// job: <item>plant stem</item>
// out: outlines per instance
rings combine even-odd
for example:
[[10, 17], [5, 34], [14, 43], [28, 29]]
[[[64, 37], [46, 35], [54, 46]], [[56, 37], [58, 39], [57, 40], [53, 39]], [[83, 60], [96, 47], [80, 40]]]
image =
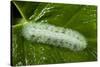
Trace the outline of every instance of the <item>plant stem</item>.
[[27, 21], [24, 15], [17, 4], [15, 3], [17, 2], [13, 1], [14, 4], [18, 10], [25, 21], [27, 22]]

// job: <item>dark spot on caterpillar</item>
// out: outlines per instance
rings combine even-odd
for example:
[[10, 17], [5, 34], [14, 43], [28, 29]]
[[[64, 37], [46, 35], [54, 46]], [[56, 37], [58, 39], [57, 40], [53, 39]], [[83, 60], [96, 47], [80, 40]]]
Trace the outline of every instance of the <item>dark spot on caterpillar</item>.
[[47, 41], [50, 41], [50, 38], [48, 38]]
[[63, 28], [62, 33], [65, 33], [65, 29], [64, 30]]
[[58, 32], [58, 30], [54, 31], [57, 32]]
[[32, 35], [32, 38], [36, 36], [34, 35]]
[[77, 49], [77, 46], [75, 45], [74, 44], [73, 49]]

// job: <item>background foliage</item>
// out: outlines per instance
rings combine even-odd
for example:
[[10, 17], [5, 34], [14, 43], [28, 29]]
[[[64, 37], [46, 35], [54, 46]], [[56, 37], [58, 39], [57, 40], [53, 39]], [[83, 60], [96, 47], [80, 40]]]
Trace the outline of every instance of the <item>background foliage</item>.
[[[96, 6], [84, 5], [78, 5], [66, 4], [48, 3], [33, 2], [17, 1], [12, 1], [11, 3], [12, 23], [12, 57], [12, 65], [26, 65], [43, 64], [49, 64], [62, 63], [77, 62], [92, 61], [96, 61], [97, 59], [97, 40], [96, 36], [97, 32], [96, 25], [97, 20], [96, 17]], [[66, 28], [70, 28], [76, 30], [85, 36], [87, 40], [88, 46], [87, 44], [87, 48], [82, 51], [75, 52], [70, 50], [66, 48], [57, 47], [45, 44], [37, 43], [26, 40], [22, 35], [22, 29], [23, 25], [28, 24], [25, 22], [30, 22], [28, 21], [39, 22], [43, 22], [58, 26]]]

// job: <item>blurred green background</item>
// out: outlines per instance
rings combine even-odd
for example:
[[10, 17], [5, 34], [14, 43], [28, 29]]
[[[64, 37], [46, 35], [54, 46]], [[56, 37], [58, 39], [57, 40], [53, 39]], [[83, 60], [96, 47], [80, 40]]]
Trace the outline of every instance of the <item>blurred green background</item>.
[[[65, 63], [79, 62], [96, 61], [97, 59], [97, 7], [94, 5], [83, 5], [71, 4], [53, 3], [34, 2], [22, 1], [11, 1], [11, 20], [12, 36], [11, 53], [11, 65], [15, 66], [24, 65], [30, 65], [47, 64]], [[28, 24], [24, 22], [31, 22], [29, 21], [36, 22], [41, 22], [48, 23], [53, 25], [62, 27], [66, 28], [70, 28], [79, 32], [84, 35], [87, 40], [88, 46], [87, 44], [87, 48], [82, 51], [77, 51], [79, 52], [72, 51], [66, 48], [56, 47], [51, 45], [39, 43], [29, 41], [25, 39], [22, 35], [22, 29], [25, 24]]]

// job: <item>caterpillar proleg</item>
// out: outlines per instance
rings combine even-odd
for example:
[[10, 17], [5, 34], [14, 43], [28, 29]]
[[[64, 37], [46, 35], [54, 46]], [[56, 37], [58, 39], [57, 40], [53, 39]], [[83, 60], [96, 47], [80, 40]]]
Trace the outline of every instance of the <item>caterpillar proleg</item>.
[[85, 49], [87, 45], [87, 43], [85, 37], [83, 35], [76, 31], [71, 29], [67, 29], [60, 27], [55, 26], [47, 23], [30, 23], [26, 24], [24, 27], [23, 25], [22, 33], [24, 37], [28, 40], [30, 40], [34, 42], [34, 41], [38, 43], [41, 43], [48, 44], [61, 47], [68, 48], [71, 50], [75, 51], [79, 51]]

